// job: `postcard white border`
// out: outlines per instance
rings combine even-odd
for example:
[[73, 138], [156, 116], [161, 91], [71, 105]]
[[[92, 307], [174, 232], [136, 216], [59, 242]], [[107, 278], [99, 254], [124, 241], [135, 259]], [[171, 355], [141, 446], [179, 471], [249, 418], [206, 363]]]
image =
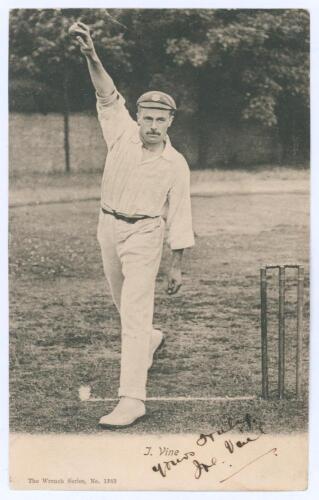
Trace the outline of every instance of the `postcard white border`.
[[158, 499], [163, 497], [175, 499], [186, 499], [198, 496], [202, 498], [216, 498], [221, 492], [151, 492], [79, 492], [11, 491], [8, 486], [8, 317], [7, 249], [8, 189], [7, 177], [8, 161], [8, 133], [6, 124], [8, 123], [7, 75], [8, 31], [8, 9], [17, 8], [36, 8], [79, 7], [102, 8], [127, 8], [131, 7], [140, 8], [170, 8], [174, 7], [183, 8], [299, 8], [308, 9], [311, 14], [311, 163], [312, 194], [311, 205], [312, 210], [311, 249], [311, 368], [310, 387], [311, 391], [310, 402], [310, 438], [309, 489], [304, 492], [275, 492], [271, 493], [237, 492], [223, 492], [221, 497], [226, 500], [236, 498], [255, 498], [255, 494], [265, 499], [290, 498], [315, 498], [319, 490], [319, 432], [318, 428], [319, 416], [319, 400], [318, 396], [319, 370], [318, 362], [319, 358], [319, 235], [318, 227], [319, 207], [319, 46], [319, 7], [316, 0], [295, 1], [291, 0], [259, 1], [230, 0], [222, 1], [153, 1], [94, 1], [90, 2], [78, 0], [61, 1], [15, 1], [3, 0], [0, 9], [0, 53], [1, 69], [0, 86], [1, 92], [0, 106], [1, 120], [0, 151], [1, 168], [0, 197], [1, 244], [0, 253], [1, 278], [0, 297], [1, 308], [0, 321], [0, 378], [1, 382], [0, 401], [0, 493], [2, 498], [31, 499], [86, 499], [97, 496], [106, 498], [133, 499], [147, 498]]

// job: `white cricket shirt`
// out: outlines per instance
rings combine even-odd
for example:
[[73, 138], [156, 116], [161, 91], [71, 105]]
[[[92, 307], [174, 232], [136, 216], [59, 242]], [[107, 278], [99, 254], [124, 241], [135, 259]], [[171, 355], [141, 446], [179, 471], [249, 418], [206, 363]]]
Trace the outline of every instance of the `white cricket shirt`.
[[127, 216], [147, 215], [152, 217], [163, 215], [167, 209], [168, 239], [171, 249], [180, 249], [194, 246], [194, 239], [192, 225], [190, 190], [190, 174], [188, 165], [184, 157], [172, 146], [168, 137], [163, 152], [157, 157], [142, 161], [142, 150], [143, 144], [140, 138], [138, 124], [131, 117], [125, 105], [125, 99], [115, 90], [109, 97], [101, 97], [97, 95], [97, 105], [98, 117], [107, 146], [108, 150], [102, 182], [101, 197], [101, 206], [106, 209], [112, 209]]

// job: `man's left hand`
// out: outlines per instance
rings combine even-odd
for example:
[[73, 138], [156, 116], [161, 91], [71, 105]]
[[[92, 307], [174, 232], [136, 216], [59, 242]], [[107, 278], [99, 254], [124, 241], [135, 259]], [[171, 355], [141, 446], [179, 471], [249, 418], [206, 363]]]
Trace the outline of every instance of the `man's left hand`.
[[176, 294], [180, 288], [182, 284], [182, 275], [181, 270], [180, 268], [172, 267], [169, 272], [168, 275], [168, 282], [167, 293], [170, 295]]

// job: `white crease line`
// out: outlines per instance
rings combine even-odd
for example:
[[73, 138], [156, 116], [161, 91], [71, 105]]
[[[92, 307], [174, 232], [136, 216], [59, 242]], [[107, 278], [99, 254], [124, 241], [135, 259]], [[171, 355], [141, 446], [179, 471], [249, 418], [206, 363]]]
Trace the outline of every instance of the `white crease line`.
[[[174, 402], [183, 401], [205, 401], [209, 402], [228, 401], [237, 401], [254, 400], [258, 399], [257, 396], [247, 395], [249, 396], [245, 396], [221, 397], [222, 396], [210, 397], [206, 396], [206, 397], [175, 396], [167, 397], [163, 396], [151, 397], [146, 398], [146, 401], [170, 401]], [[118, 398], [107, 398], [91, 397], [91, 386], [81, 386], [79, 389], [79, 397], [82, 402], [107, 402], [118, 401]]]
[[[238, 401], [251, 400], [255, 400], [258, 398], [255, 396], [239, 396], [237, 397], [152, 397], [146, 398], [146, 401], [165, 401], [169, 402], [170, 401], [174, 402], [183, 401], [205, 401], [209, 402], [209, 401], [213, 402], [224, 401]], [[95, 398], [91, 397], [88, 399], [82, 399], [81, 402], [99, 402], [118, 401], [118, 398]]]

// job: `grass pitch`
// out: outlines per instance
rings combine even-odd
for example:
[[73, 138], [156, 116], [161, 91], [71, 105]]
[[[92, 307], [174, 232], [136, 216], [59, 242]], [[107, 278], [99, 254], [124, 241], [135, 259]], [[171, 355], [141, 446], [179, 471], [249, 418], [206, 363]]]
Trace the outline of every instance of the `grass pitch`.
[[[259, 401], [261, 389], [259, 311], [259, 267], [265, 263], [295, 262], [305, 265], [308, 279], [308, 238], [309, 202], [307, 193], [287, 190], [285, 179], [281, 180], [282, 189], [274, 193], [227, 194], [227, 179], [222, 179], [224, 191], [209, 197], [194, 196], [192, 200], [196, 247], [186, 252], [184, 263], [184, 284], [179, 294], [173, 297], [166, 296], [166, 272], [170, 258], [169, 248], [165, 247], [157, 284], [154, 324], [162, 328], [167, 338], [149, 373], [148, 395], [152, 397], [225, 397], [258, 396], [256, 401], [210, 401], [148, 402], [148, 416], [135, 426], [121, 432], [205, 432], [228, 415], [235, 417], [247, 412], [263, 420], [268, 431], [288, 431], [305, 429], [307, 422], [308, 339], [309, 319], [309, 284], [306, 278], [304, 333], [304, 363], [303, 400], [294, 401], [295, 307], [296, 290], [292, 273], [287, 280], [287, 401]], [[94, 398], [116, 398], [119, 378], [120, 344], [119, 319], [105, 283], [96, 233], [99, 204], [97, 200], [81, 201], [11, 208], [10, 219], [10, 371], [11, 430], [33, 432], [97, 432], [97, 420], [114, 406], [114, 402], [80, 402], [78, 391], [80, 386], [90, 385]], [[277, 295], [275, 277], [270, 279], [270, 386], [272, 399], [276, 396], [277, 327], [276, 322]], [[262, 177], [257, 183], [261, 189]]]

